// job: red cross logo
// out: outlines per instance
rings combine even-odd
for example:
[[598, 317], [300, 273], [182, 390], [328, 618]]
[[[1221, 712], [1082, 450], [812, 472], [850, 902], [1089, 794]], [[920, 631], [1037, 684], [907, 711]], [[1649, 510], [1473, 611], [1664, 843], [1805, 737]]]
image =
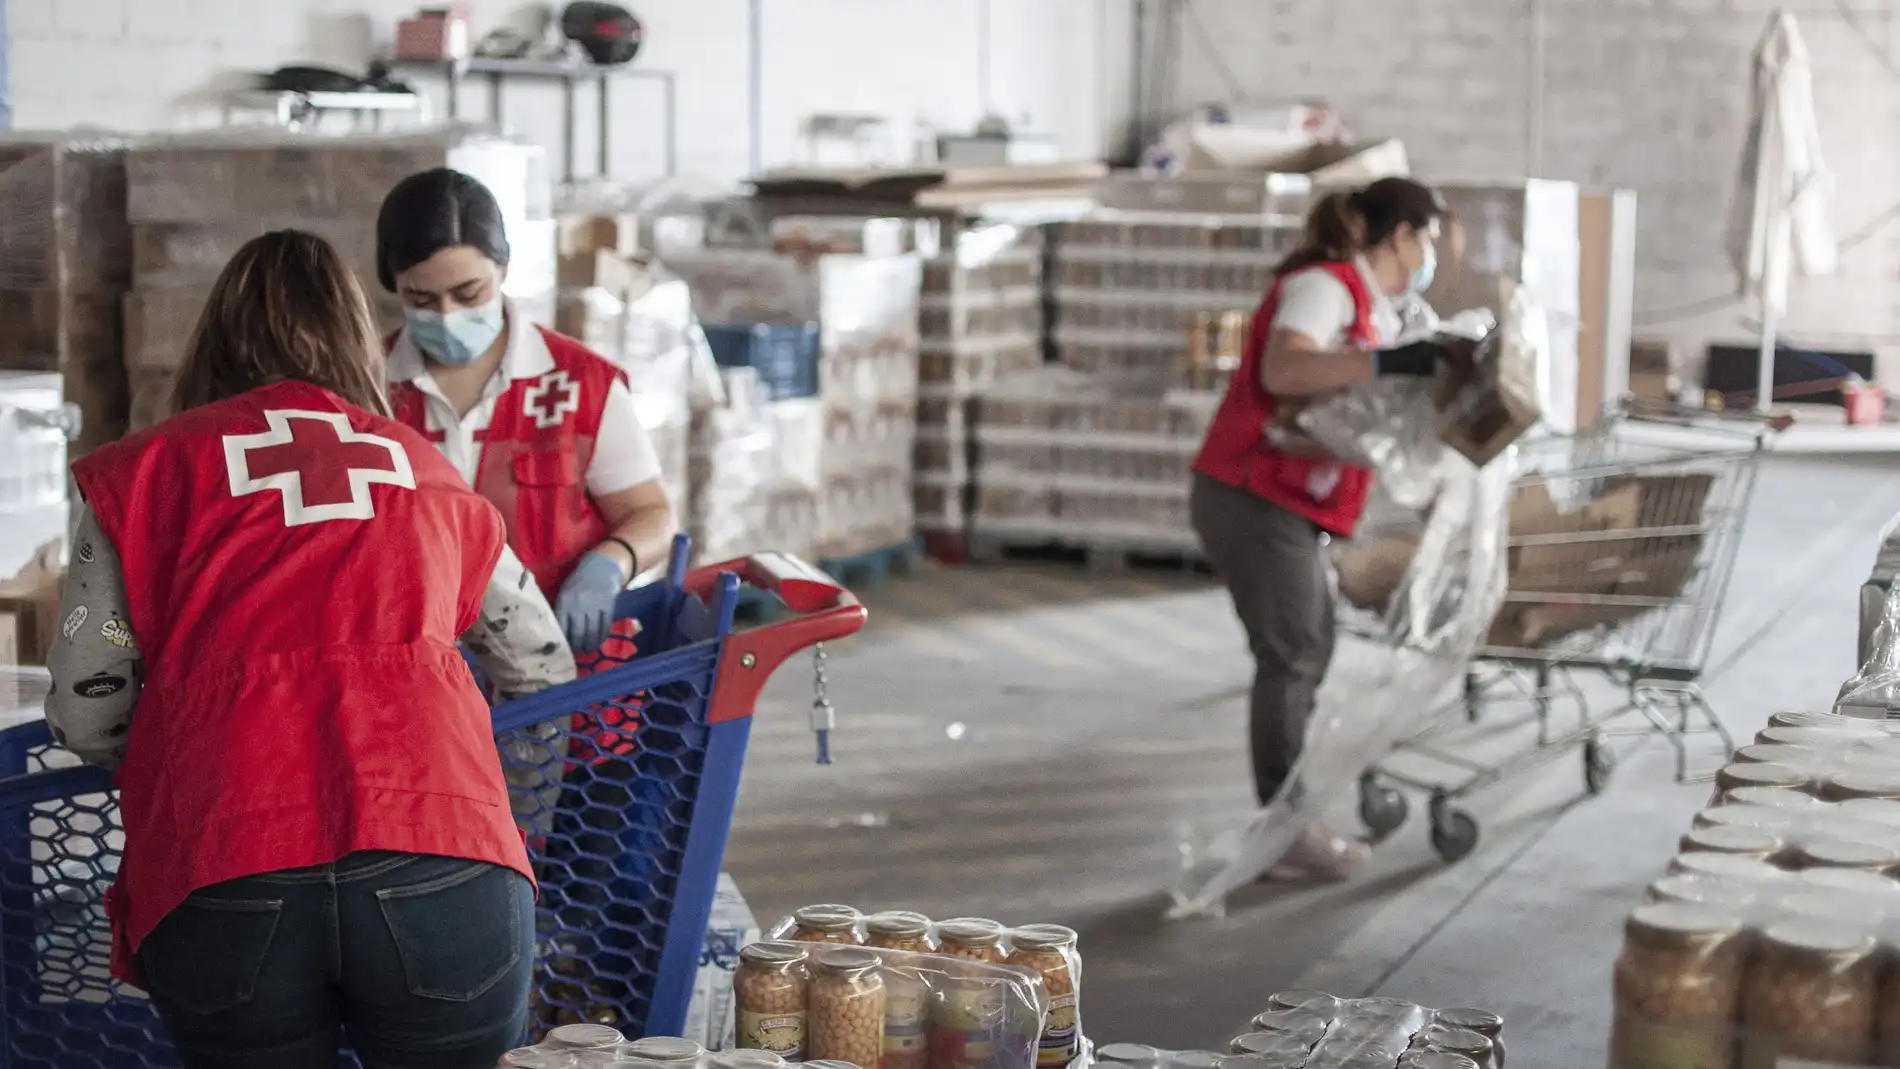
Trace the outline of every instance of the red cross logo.
[[581, 390], [562, 369], [545, 374], [524, 392], [523, 407], [524, 416], [533, 419], [537, 427], [544, 429], [559, 425], [566, 415], [578, 411]]
[[416, 489], [410, 460], [400, 443], [392, 439], [352, 429], [342, 413], [304, 410], [266, 410], [263, 414], [270, 429], [258, 434], [225, 436], [223, 440], [231, 493], [235, 498], [276, 489], [282, 496], [285, 525], [297, 526], [343, 519], [368, 519], [376, 515], [369, 489], [374, 483]]

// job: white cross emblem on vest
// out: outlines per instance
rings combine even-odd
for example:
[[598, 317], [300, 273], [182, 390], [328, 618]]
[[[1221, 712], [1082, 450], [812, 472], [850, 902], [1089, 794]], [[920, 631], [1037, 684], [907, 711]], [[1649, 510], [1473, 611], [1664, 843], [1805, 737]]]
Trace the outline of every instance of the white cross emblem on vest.
[[559, 425], [567, 415], [576, 412], [579, 406], [580, 392], [578, 385], [572, 382], [565, 370], [555, 370], [544, 375], [523, 392], [523, 415], [534, 420], [537, 427], [544, 429]]
[[413, 490], [417, 486], [410, 460], [399, 441], [354, 429], [342, 413], [305, 410], [267, 410], [262, 412], [269, 429], [258, 434], [222, 436], [231, 494], [236, 498], [275, 489], [281, 494], [285, 526], [298, 526], [335, 520], [372, 518], [376, 514], [369, 487], [377, 483]]

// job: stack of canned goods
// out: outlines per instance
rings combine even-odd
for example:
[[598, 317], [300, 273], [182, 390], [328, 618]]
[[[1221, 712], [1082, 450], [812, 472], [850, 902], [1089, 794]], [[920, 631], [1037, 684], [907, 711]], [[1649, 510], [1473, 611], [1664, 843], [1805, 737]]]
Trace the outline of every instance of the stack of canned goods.
[[1319, 991], [1286, 991], [1270, 997], [1268, 1008], [1252, 1020], [1249, 1030], [1230, 1041], [1226, 1054], [1206, 1052], [1167, 1052], [1132, 1044], [1115, 1044], [1102, 1048], [1099, 1059], [1124, 1069], [1503, 1069], [1505, 1056], [1500, 1015], [1477, 1009], [1431, 1010], [1403, 1000], [1382, 998], [1344, 999]]
[[771, 1052], [790, 1061], [839, 1059], [891, 1069], [1059, 1069], [1074, 1061], [1082, 1047], [1078, 1007], [1080, 971], [1076, 932], [1056, 925], [1005, 926], [989, 919], [963, 918], [938, 922], [915, 912], [865, 913], [846, 905], [807, 906], [771, 930], [770, 940], [743, 948], [734, 982], [740, 1047]]

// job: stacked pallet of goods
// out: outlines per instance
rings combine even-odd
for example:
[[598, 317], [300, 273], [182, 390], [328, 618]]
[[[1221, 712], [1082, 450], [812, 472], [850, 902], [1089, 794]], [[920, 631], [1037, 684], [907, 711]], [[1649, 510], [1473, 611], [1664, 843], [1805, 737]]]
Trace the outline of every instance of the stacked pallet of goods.
[[[852, 558], [910, 544], [914, 529], [911, 483], [918, 382], [920, 262], [915, 255], [826, 254], [796, 257], [762, 249], [668, 249], [664, 266], [686, 281], [729, 388], [723, 413], [702, 422], [700, 475], [714, 480], [722, 456], [728, 471], [756, 464], [764, 434], [773, 437], [771, 471], [731, 477], [735, 483], [752, 477], [764, 491], [763, 506], [721, 525], [720, 556], [762, 548], [781, 549], [823, 560]], [[727, 500], [744, 497], [734, 487]]]
[[399, 326], [401, 306], [376, 284], [374, 226], [383, 197], [403, 178], [430, 168], [449, 167], [474, 175], [493, 190], [503, 209], [512, 255], [505, 289], [535, 322], [553, 322], [554, 236], [549, 210], [550, 188], [541, 149], [456, 130], [420, 135], [320, 138], [277, 132], [242, 132], [168, 138], [136, 146], [126, 154], [128, 217], [131, 223], [132, 290], [125, 298], [124, 362], [131, 382], [130, 430], [141, 429], [168, 416], [172, 382], [212, 283], [240, 246], [265, 231], [292, 228], [316, 233], [334, 244], [363, 279], [381, 327]]
[[1003, 377], [1039, 367], [1043, 363], [1042, 250], [1039, 231], [997, 225], [960, 234], [953, 248], [925, 262], [920, 323], [922, 337], [915, 459], [915, 504], [918, 529], [927, 537], [947, 536], [960, 541], [967, 527], [971, 478], [970, 404], [975, 397]]
[[971, 546], [980, 555], [995, 555], [1008, 548], [1055, 544], [1113, 558], [1132, 554], [1193, 555], [1197, 548], [1187, 517], [1188, 471], [1224, 384], [1218, 369], [1232, 367], [1254, 308], [1296, 233], [1267, 217], [1107, 211], [1057, 227], [1049, 260], [1051, 333], [1059, 366], [1005, 378], [986, 391], [975, 411], [975, 491], [970, 526]]

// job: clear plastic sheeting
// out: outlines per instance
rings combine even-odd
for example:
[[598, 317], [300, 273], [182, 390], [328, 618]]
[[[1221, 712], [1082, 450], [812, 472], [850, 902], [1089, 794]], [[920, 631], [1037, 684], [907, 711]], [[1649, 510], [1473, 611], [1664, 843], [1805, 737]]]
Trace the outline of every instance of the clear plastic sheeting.
[[1879, 620], [1874, 632], [1866, 663], [1842, 686], [1835, 705], [1835, 712], [1848, 716], [1883, 719], [1894, 715], [1900, 708], [1900, 586], [1889, 587]]
[[1343, 633], [1307, 730], [1304, 748], [1285, 789], [1243, 827], [1222, 834], [1203, 850], [1191, 841], [1183, 841], [1183, 871], [1172, 892], [1169, 919], [1221, 915], [1227, 894], [1257, 879], [1281, 858], [1306, 826], [1317, 821], [1356, 781], [1365, 767], [1420, 724], [1458, 683], [1502, 601], [1506, 587], [1506, 540], [1509, 492], [1517, 465], [1511, 452], [1479, 471], [1449, 450], [1441, 450], [1430, 474], [1438, 489], [1422, 527], [1417, 549], [1385, 611], [1366, 625]]

